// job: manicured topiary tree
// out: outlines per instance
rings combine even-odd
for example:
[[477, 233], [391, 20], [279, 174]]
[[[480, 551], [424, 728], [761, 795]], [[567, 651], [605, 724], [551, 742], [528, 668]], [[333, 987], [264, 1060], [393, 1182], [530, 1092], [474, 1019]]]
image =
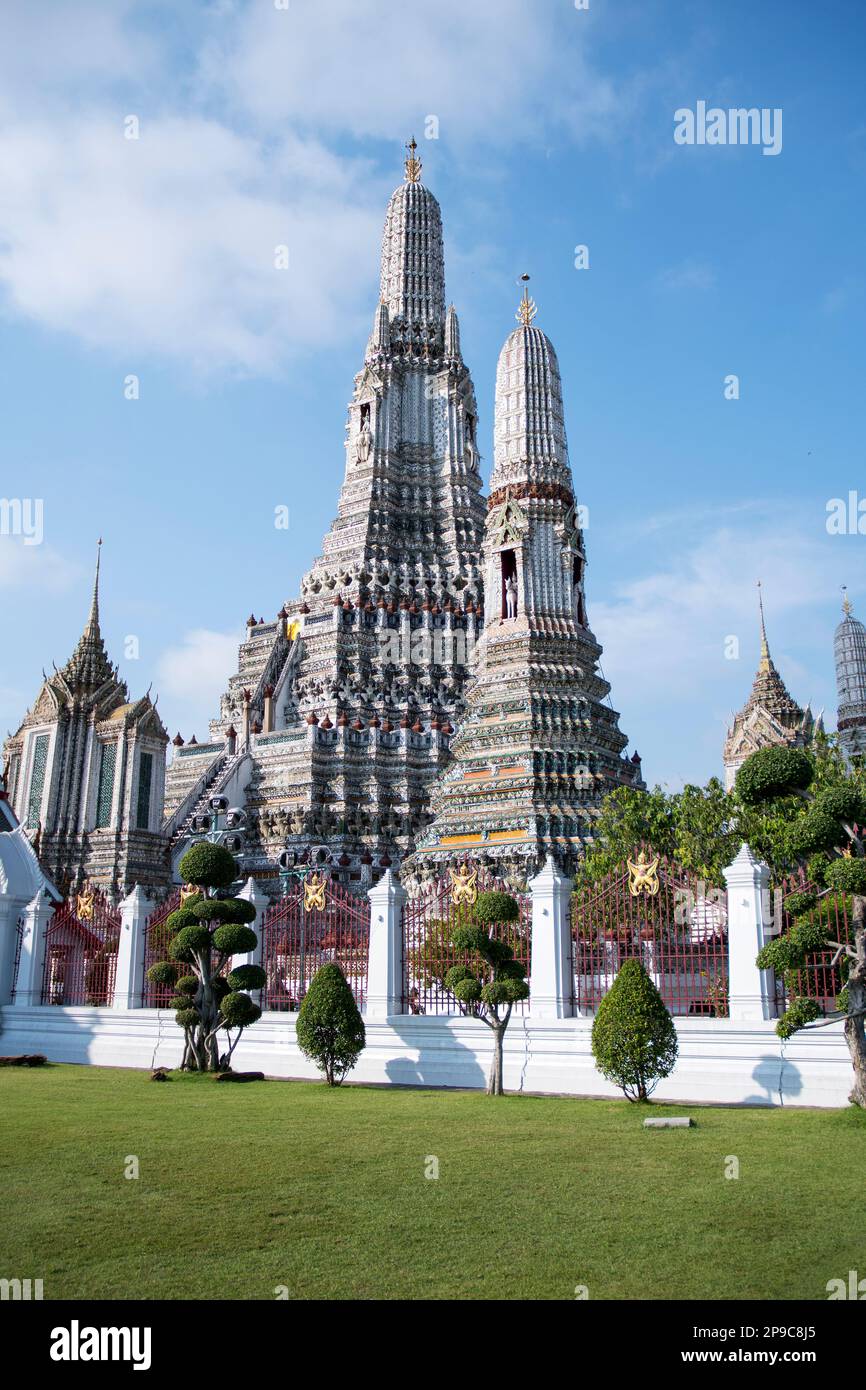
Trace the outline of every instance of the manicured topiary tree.
[[[147, 974], [153, 982], [174, 986], [175, 995], [171, 1002], [179, 1026], [184, 1030], [185, 1046], [182, 1069], [210, 1072], [227, 1070], [243, 1029], [258, 1020], [262, 1012], [245, 991], [264, 987], [267, 973], [259, 966], [242, 965], [225, 974], [225, 966], [233, 955], [250, 952], [258, 941], [250, 925], [256, 915], [254, 906], [245, 900], [220, 895], [232, 884], [238, 870], [234, 858], [224, 847], [204, 841], [192, 847], [180, 861], [182, 879], [198, 890], [165, 920], [171, 935], [168, 951], [170, 959], [151, 966]], [[230, 1044], [227, 1053], [220, 1055], [216, 1038], [220, 1029], [225, 1029]]]
[[592, 1029], [592, 1047], [597, 1066], [604, 1076], [619, 1086], [630, 1101], [647, 1101], [658, 1081], [672, 1072], [678, 1056], [678, 1043], [673, 1021], [657, 989], [640, 960], [630, 959], [623, 963], [610, 990], [601, 1001]]
[[320, 967], [314, 976], [301, 1005], [296, 1026], [296, 1037], [301, 1050], [322, 1069], [328, 1086], [339, 1085], [354, 1066], [365, 1045], [365, 1027], [352, 992], [339, 965], [333, 961]]
[[[756, 960], [760, 968], [777, 970], [791, 990], [808, 956], [817, 950], [833, 949], [833, 964], [839, 964], [844, 987], [836, 1001], [856, 1079], [849, 1100], [866, 1108], [866, 860], [866, 781], [862, 770], [831, 777], [825, 773], [819, 777], [820, 765], [803, 750], [767, 747], [750, 756], [737, 772], [736, 790], [741, 802], [775, 821], [786, 818], [788, 857], [806, 871], [806, 890], [787, 895], [785, 907], [794, 920], [789, 932], [767, 943]], [[820, 1017], [817, 1001], [794, 995], [775, 1029], [783, 1039]], [[832, 895], [851, 900], [851, 942], [835, 940], [831, 916], [820, 906]]]
[[471, 964], [456, 965], [447, 971], [444, 981], [445, 988], [454, 996], [462, 1013], [481, 1020], [492, 1030], [494, 1041], [494, 1051], [487, 1087], [487, 1094], [503, 1095], [503, 1039], [515, 1003], [526, 998], [529, 992], [525, 969], [514, 957], [514, 949], [508, 941], [494, 938], [490, 932], [494, 925], [519, 921], [519, 905], [511, 895], [498, 891], [480, 892], [468, 915], [468, 920], [451, 929], [451, 942], [459, 951], [471, 952]]

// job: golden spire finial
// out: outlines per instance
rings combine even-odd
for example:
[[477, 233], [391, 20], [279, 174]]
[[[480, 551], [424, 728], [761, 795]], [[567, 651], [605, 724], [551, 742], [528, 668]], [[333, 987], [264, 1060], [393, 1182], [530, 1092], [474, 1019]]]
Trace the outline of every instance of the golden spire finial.
[[405, 161], [405, 178], [408, 183], [416, 183], [420, 181], [420, 176], [422, 167], [422, 163], [420, 159], [416, 157], [417, 144], [413, 135], [411, 140], [405, 147], [410, 152]]
[[842, 585], [843, 601], [843, 611], [846, 617], [852, 613], [852, 605], [847, 592], [847, 586]]
[[523, 285], [523, 296], [520, 302], [516, 316], [518, 322], [525, 327], [530, 326], [537, 313], [537, 307], [528, 294], [528, 283], [530, 276], [525, 273], [519, 278]]
[[759, 579], [757, 583], [759, 602], [761, 637], [761, 655], [759, 669], [761, 672], [769, 671], [771, 664], [771, 660], [766, 633], [764, 613], [762, 597], [762, 585]]

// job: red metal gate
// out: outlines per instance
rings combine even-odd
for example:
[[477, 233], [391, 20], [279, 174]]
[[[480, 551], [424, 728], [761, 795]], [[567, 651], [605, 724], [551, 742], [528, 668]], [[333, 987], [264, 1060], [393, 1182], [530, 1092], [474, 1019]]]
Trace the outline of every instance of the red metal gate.
[[641, 959], [672, 1015], [728, 1015], [728, 962], [726, 894], [643, 846], [624, 863], [601, 880], [578, 888], [572, 899], [575, 1000], [582, 1012], [594, 1012], [614, 981], [621, 964], [629, 958]]
[[168, 916], [180, 907], [181, 897], [180, 889], [175, 889], [165, 901], [156, 908], [147, 921], [145, 935], [144, 974], [141, 1002], [143, 1007], [167, 1007], [175, 994], [174, 986], [152, 983], [146, 975], [151, 965], [168, 959], [168, 946], [173, 934], [165, 925]]
[[20, 958], [22, 949], [25, 925], [24, 917], [19, 917], [16, 929], [16, 944], [12, 975], [12, 985], [10, 993], [10, 1002], [14, 1002], [16, 996], [18, 972], [20, 965]]
[[[784, 1010], [795, 997], [803, 997], [816, 1001], [824, 1014], [835, 1012], [836, 1000], [844, 985], [842, 961], [832, 964], [836, 948], [829, 947], [809, 954], [804, 965], [797, 972], [791, 972], [790, 983], [777, 979], [777, 995], [780, 1008]], [[807, 915], [808, 922], [819, 922], [826, 927], [831, 938], [846, 944], [851, 943], [849, 910], [851, 900], [841, 893], [831, 893], [816, 904]], [[797, 875], [793, 875], [782, 884], [782, 935], [788, 932], [794, 919], [785, 911], [784, 900], [788, 895], [805, 891], [811, 887], [802, 871]]]
[[368, 897], [354, 894], [336, 882], [316, 872], [264, 912], [262, 926], [262, 963], [268, 978], [261, 997], [262, 1009], [298, 1010], [316, 971], [325, 963], [339, 963], [361, 1010], [366, 997], [370, 928], [370, 905]]
[[[485, 869], [465, 864], [434, 881], [406, 903], [403, 914], [404, 962], [403, 1012], [419, 1014], [456, 1014], [460, 1012], [457, 1002], [444, 986], [444, 978], [452, 966], [469, 962], [467, 954], [456, 951], [451, 942], [452, 928], [469, 920], [472, 902], [477, 891], [505, 891], [518, 900], [520, 916], [518, 921], [494, 926], [490, 934], [509, 941], [528, 978], [530, 966], [531, 924], [531, 896], [526, 893], [512, 893], [508, 886]], [[515, 1005], [515, 1011], [528, 1012], [528, 1000]]]
[[41, 1002], [45, 1004], [106, 1006], [113, 1002], [115, 975], [121, 922], [120, 911], [112, 907], [100, 890], [87, 887], [74, 898], [64, 902], [57, 907], [46, 933]]

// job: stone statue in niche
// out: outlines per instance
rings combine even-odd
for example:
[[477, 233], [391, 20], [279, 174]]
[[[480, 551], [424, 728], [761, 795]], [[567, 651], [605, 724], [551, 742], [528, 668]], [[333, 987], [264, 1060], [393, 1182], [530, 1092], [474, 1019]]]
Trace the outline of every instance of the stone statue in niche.
[[368, 460], [372, 446], [372, 433], [370, 429], [369, 421], [365, 418], [361, 429], [358, 436], [356, 448], [356, 458], [359, 463], [363, 463]]
[[506, 615], [509, 619], [517, 616], [517, 603], [518, 593], [516, 579], [511, 575], [506, 581], [505, 589], [506, 603]]

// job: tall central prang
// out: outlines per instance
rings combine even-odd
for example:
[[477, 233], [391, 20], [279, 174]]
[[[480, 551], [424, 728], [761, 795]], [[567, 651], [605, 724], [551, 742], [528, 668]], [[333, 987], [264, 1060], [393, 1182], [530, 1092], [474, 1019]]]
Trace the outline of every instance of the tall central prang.
[[218, 790], [247, 806], [247, 824], [243, 871], [267, 878], [281, 852], [327, 862], [346, 880], [367, 881], [376, 868], [403, 857], [428, 819], [431, 784], [446, 766], [450, 736], [463, 714], [471, 652], [483, 625], [483, 577], [479, 569], [485, 516], [478, 463], [477, 410], [472, 380], [461, 354], [459, 324], [453, 306], [446, 311], [441, 209], [423, 182], [415, 141], [408, 146], [404, 181], [389, 200], [382, 241], [380, 295], [362, 369], [356, 377], [346, 425], [345, 472], [337, 513], [318, 558], [301, 583], [301, 596], [284, 604], [274, 624], [248, 619], [247, 636], [207, 744], [179, 745], [169, 774], [166, 807], [177, 860], [194, 816]]

